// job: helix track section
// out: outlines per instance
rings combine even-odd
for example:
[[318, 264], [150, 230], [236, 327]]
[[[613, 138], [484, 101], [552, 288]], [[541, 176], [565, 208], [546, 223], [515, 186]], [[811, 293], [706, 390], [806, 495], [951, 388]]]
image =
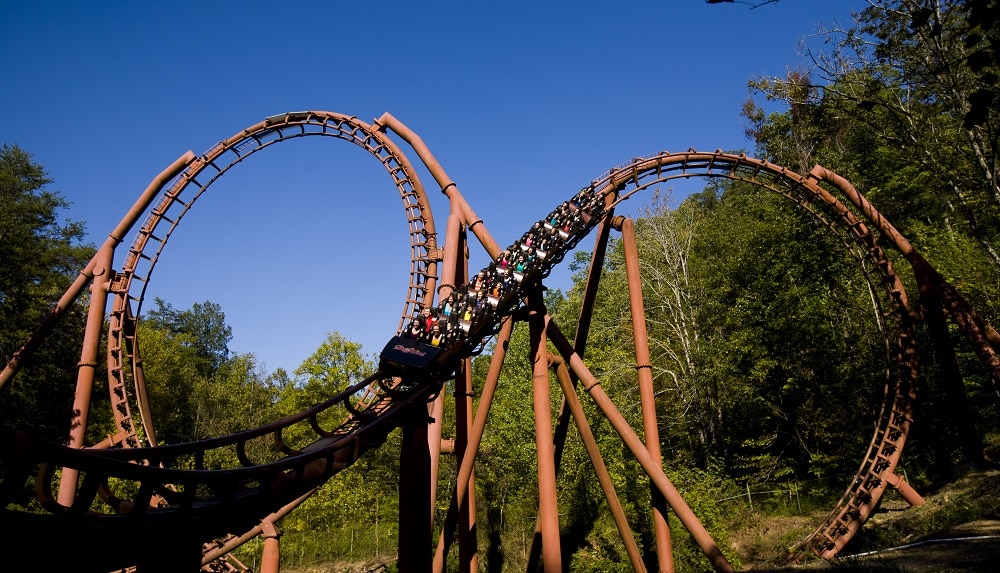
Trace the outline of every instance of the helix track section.
[[[887, 365], [884, 398], [872, 438], [858, 470], [845, 493], [820, 527], [795, 548], [828, 558], [834, 556], [862, 526], [888, 488], [899, 480], [894, 473], [904, 447], [916, 397], [917, 353], [911, 314], [903, 285], [885, 251], [867, 225], [817, 180], [769, 163], [741, 155], [690, 151], [685, 153], [663, 153], [641, 158], [608, 171], [536, 224], [471, 281], [457, 289], [429, 313], [431, 317], [422, 324], [418, 316], [411, 321], [411, 338], [445, 348], [438, 362], [443, 363], [450, 357], [465, 357], [473, 352], [472, 346], [480, 342], [479, 333], [491, 334], [501, 318], [517, 308], [535, 280], [547, 275], [553, 266], [603, 218], [611, 215], [615, 206], [648, 188], [680, 178], [717, 177], [748, 183], [784, 196], [833, 233], [850, 252], [868, 286], [883, 339]], [[471, 304], [471, 327], [455, 327], [457, 313]], [[526, 252], [545, 253], [551, 244], [552, 257], [529, 257], [523, 270], [517, 266]], [[497, 302], [476, 305], [485, 292]], [[479, 308], [489, 309], [487, 316], [478, 316]]]
[[[808, 551], [826, 558], [833, 557], [858, 531], [890, 485], [899, 484], [894, 472], [903, 452], [916, 398], [917, 352], [911, 311], [902, 282], [876, 236], [852, 209], [848, 208], [814, 177], [806, 177], [776, 165], [742, 155], [691, 151], [683, 153], [662, 153], [640, 158], [608, 171], [541, 220], [469, 282], [457, 289], [429, 313], [441, 323], [455, 323], [455, 310], [474, 303], [494, 286], [517, 285], [511, 294], [501, 288], [497, 303], [487, 303], [488, 317], [480, 318], [472, 310], [471, 330], [433, 327], [429, 319], [421, 329], [417, 316], [410, 323], [415, 326], [410, 337], [426, 343], [439, 337], [446, 351], [438, 361], [469, 355], [480, 333], [494, 333], [499, 318], [517, 308], [533, 282], [548, 274], [552, 266], [602, 219], [611, 215], [617, 205], [646, 189], [674, 180], [695, 177], [715, 177], [748, 183], [783, 196], [834, 234], [851, 254], [869, 288], [876, 317], [884, 342], [886, 369], [884, 398], [869, 447], [846, 491], [819, 528], [797, 546], [796, 551]], [[551, 258], [530, 258], [523, 278], [512, 279], [525, 252], [546, 252], [547, 246], [535, 251], [537, 245], [553, 245]], [[449, 332], [455, 332], [455, 340], [449, 339]], [[476, 330], [483, 321], [489, 325]]]

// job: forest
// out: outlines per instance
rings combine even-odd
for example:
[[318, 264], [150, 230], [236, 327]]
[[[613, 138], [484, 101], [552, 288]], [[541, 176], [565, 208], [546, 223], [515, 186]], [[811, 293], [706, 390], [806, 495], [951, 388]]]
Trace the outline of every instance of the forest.
[[[786, 198], [745, 183], [714, 179], [678, 202], [667, 187], [647, 199], [635, 221], [664, 470], [733, 564], [742, 563], [732, 537], [762, 515], [816, 515], [840, 498], [870, 440], [885, 384], [886, 355], [880, 321], [865, 279], [839, 240]], [[828, 29], [824, 52], [811, 52], [785, 76], [752, 79], [741, 115], [754, 149], [735, 150], [806, 175], [817, 163], [851, 181], [988, 323], [1000, 325], [1000, 26], [997, 0], [873, 0], [847, 29]], [[374, 372], [377, 360], [343, 334], [334, 331], [295, 371], [265, 371], [253, 354], [232, 354], [224, 309], [210, 300], [182, 310], [158, 298], [139, 323], [152, 410], [161, 443], [180, 443], [233, 433], [301, 411]], [[67, 204], [29, 150], [7, 141], [0, 149], [0, 355], [7, 361], [34, 330], [96, 250], [83, 242], [85, 224], [64, 217]], [[947, 323], [956, 361], [948, 361], [934, 344], [925, 322], [919, 322], [919, 398], [901, 469], [917, 490], [932, 491], [969, 472], [994, 468], [1000, 448], [1000, 386], [955, 324]], [[528, 324], [516, 324], [508, 355], [476, 462], [477, 523], [480, 571], [525, 570], [537, 517], [538, 486], [531, 400]], [[290, 570], [329, 564], [395, 567], [401, 437], [394, 432], [387, 443], [339, 474], [282, 521], [282, 564]], [[0, 424], [65, 442], [88, 304], [85, 296], [11, 383], [0, 389]], [[558, 500], [562, 548], [571, 571], [632, 571], [584, 446], [571, 430], [560, 462]], [[634, 428], [642, 428], [623, 246], [613, 235], [603, 272], [586, 353], [586, 362]], [[645, 559], [655, 559], [648, 478], [592, 403], [585, 402], [595, 436]], [[591, 253], [577, 251], [573, 261], [574, 287], [546, 292], [546, 310], [564, 328], [577, 322]], [[114, 432], [104, 375], [99, 373], [88, 428], [89, 444]], [[706, 567], [698, 548], [670, 514], [677, 571], [701, 571]], [[916, 308], [921, 297], [909, 262], [883, 242]], [[474, 387], [478, 392], [488, 369], [489, 351], [473, 361]], [[811, 531], [806, 527], [782, 532], [771, 541], [786, 548]], [[249, 566], [259, 561], [260, 543], [251, 541], [236, 553]], [[443, 458], [441, 472], [443, 485], [458, 471], [453, 458]], [[443, 516], [451, 496], [441, 490], [435, 510]], [[553, 411], [558, 411], [561, 389], [552, 378]], [[453, 410], [442, 418], [454, 425]]]

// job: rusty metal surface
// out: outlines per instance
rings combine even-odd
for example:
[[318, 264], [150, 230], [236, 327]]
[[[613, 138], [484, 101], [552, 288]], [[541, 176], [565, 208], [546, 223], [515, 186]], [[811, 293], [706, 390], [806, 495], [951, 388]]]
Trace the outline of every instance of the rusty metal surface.
[[[645, 445], [655, 463], [661, 463], [660, 441], [655, 401], [655, 393], [640, 274], [640, 267], [634, 220], [616, 217], [612, 222], [621, 233], [625, 259], [635, 354], [635, 366], [639, 383]], [[666, 501], [651, 487], [651, 503], [657, 558], [662, 573], [673, 573], [675, 569], [672, 557], [672, 545], [666, 514]]]
[[[57, 326], [61, 311], [95, 280], [104, 285], [112, 307], [106, 333], [108, 369], [118, 435], [90, 447], [74, 437], [69, 446], [44, 442], [25, 432], [0, 434], [0, 456], [11, 468], [0, 484], [0, 520], [11, 546], [40, 557], [47, 566], [95, 572], [171, 562], [181, 568], [198, 561], [211, 571], [215, 560], [256, 534], [266, 537], [268, 568], [275, 565], [279, 534], [268, 525], [400, 427], [419, 439], [407, 443], [415, 450], [427, 446], [425, 411], [446, 380], [464, 372], [459, 366], [495, 336], [505, 343], [514, 319], [532, 323], [537, 403], [549, 403], [541, 383], [548, 380], [547, 338], [560, 350], [562, 365], [556, 376], [566, 395], [555, 433], [543, 410], [536, 407], [543, 559], [546, 571], [561, 569], [557, 531], [553, 533], [554, 489], [563, 437], [579, 379], [719, 572], [732, 569], [663, 472], [656, 453], [642, 444], [587, 368], [582, 357], [589, 328], [590, 307], [585, 303], [573, 346], [538, 308], [529, 320], [524, 304], [556, 264], [595, 227], [601, 226], [586, 289], [593, 301], [614, 206], [645, 189], [676, 178], [719, 177], [744, 181], [785, 196], [839, 237], [874, 292], [887, 347], [886, 391], [872, 439], [855, 476], [825, 522], [798, 547], [828, 557], [835, 555], [863, 524], [888, 487], [895, 486], [916, 501], [920, 497], [895, 476], [912, 418], [917, 370], [913, 320], [920, 319], [873, 230], [881, 229], [875, 217], [826, 170], [804, 176], [747, 156], [715, 152], [661, 153], [636, 159], [606, 172], [548, 214], [505, 250], [500, 249], [469, 204], [417, 136], [387, 113], [372, 124], [332, 112], [310, 111], [275, 115], [230, 137], [198, 157], [187, 153], [153, 181], [53, 312], [0, 373], [0, 385], [7, 383], [41, 340]], [[399, 191], [410, 229], [411, 273], [397, 334], [441, 352], [425, 370], [386, 370], [295, 416], [241, 433], [189, 444], [158, 446], [145, 397], [141, 352], [134, 333], [152, 270], [169, 237], [199, 196], [233, 165], [279, 141], [310, 135], [331, 136], [353, 143], [379, 158]], [[406, 546], [408, 571], [440, 571], [462, 509], [468, 511], [474, 458], [492, 396], [506, 354], [496, 351], [479, 408], [456, 447], [462, 448], [458, 478], [435, 556], [429, 543]], [[449, 247], [442, 256], [428, 201], [410, 163], [385, 131], [390, 129], [411, 145], [449, 199]], [[996, 364], [995, 332], [965, 306], [951, 286], [934, 276], [935, 286], [981, 346], [984, 363]], [[466, 276], [467, 250], [454, 248], [470, 230], [493, 261], [478, 274]], [[147, 213], [120, 270], [111, 269], [113, 250], [143, 213]], [[10, 505], [26, 487], [37, 481], [38, 501], [48, 514], [26, 513]], [[208, 470], [203, 462], [216, 449], [236, 450], [241, 465], [221, 470]], [[84, 404], [98, 359], [84, 354], [77, 401]], [[86, 353], [97, 347], [105, 325], [95, 317], [87, 330]], [[433, 507], [429, 486], [410, 491], [414, 508]], [[263, 459], [249, 454], [260, 441], [277, 440], [277, 454]], [[281, 439], [293, 425], [308, 428], [309, 439], [292, 445]], [[332, 410], [349, 412], [339, 425], [326, 428], [316, 420]], [[649, 358], [636, 335], [638, 368]], [[424, 312], [443, 318], [435, 332]], [[85, 405], [73, 425], [86, 429]], [[64, 550], [46, 552], [55, 535]], [[90, 315], [104, 316], [100, 297]], [[445, 274], [438, 286], [438, 262], [444, 260]], [[463, 563], [475, 563], [474, 551], [463, 556]], [[855, 209], [834, 197], [838, 189]], [[108, 538], [116, 540], [115, 551], [106, 551]]]

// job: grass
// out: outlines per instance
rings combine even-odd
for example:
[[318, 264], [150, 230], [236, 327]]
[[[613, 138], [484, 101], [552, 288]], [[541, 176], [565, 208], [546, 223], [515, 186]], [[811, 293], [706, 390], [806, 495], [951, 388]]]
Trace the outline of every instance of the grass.
[[[923, 492], [925, 504], [913, 508], [889, 495], [837, 558], [826, 562], [815, 560], [795, 567], [785, 567], [781, 565], [787, 554], [785, 550], [809, 534], [826, 515], [824, 511], [800, 517], [784, 516], [758, 517], [746, 523], [735, 540], [746, 569], [763, 572], [820, 571], [853, 572], [857, 571], [922, 573], [943, 571], [971, 573], [994, 571], [1000, 552], [1000, 545], [994, 539], [967, 546], [951, 543], [921, 543], [937, 539], [1000, 534], [1000, 470], [981, 470], [971, 472], [935, 492]], [[900, 551], [885, 551], [907, 545], [916, 546], [920, 549]], [[863, 557], [852, 557], [848, 555], [872, 553]]]

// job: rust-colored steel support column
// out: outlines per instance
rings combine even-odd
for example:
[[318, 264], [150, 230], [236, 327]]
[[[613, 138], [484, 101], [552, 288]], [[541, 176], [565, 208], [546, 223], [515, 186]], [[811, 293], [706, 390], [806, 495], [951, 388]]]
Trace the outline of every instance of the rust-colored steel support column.
[[584, 388], [611, 424], [664, 497], [671, 508], [718, 572], [734, 572], [733, 568], [724, 556], [718, 546], [662, 470], [661, 466], [652, 459], [644, 445], [607, 395], [600, 386], [600, 382], [594, 377], [554, 322], [548, 319], [546, 329], [549, 337], [580, 381], [584, 383]]
[[[648, 345], [648, 335], [646, 325], [639, 264], [634, 223], [631, 218], [616, 217], [613, 223], [622, 233], [636, 359], [636, 363], [646, 447], [651, 457], [657, 464], [661, 464], [661, 459], [651, 361]], [[674, 567], [669, 527], [666, 517], [666, 501], [651, 482], [651, 502], [659, 570], [664, 573], [674, 573]]]
[[[96, 258], [97, 264], [93, 268], [93, 279], [91, 283], [91, 294], [81, 356], [78, 366], [77, 379], [68, 444], [69, 448], [84, 448], [85, 440], [89, 412], [89, 408], [98, 361], [101, 338], [104, 322], [104, 316], [110, 284], [114, 274], [112, 267], [114, 250], [110, 248], [102, 248]], [[60, 504], [67, 507], [73, 504], [76, 494], [78, 470], [64, 467], [59, 486], [58, 500]]]
[[[512, 331], [514, 321], [508, 317], [502, 324], [484, 383], [469, 439], [468, 452], [478, 451], [501, 372]], [[443, 526], [441, 530], [433, 564], [433, 573], [443, 573], [448, 549], [452, 541], [459, 508], [465, 503], [473, 470], [474, 456], [468, 454], [462, 458], [456, 480], [456, 488]]]
[[945, 403], [958, 433], [961, 451], [965, 461], [975, 467], [983, 468], [986, 464], [986, 456], [983, 441], [976, 423], [976, 416], [969, 400], [962, 373], [948, 329], [946, 318], [946, 310], [937, 291], [920, 286], [921, 304], [924, 309], [923, 315], [931, 337], [939, 373], [938, 378], [945, 391]]
[[577, 323], [577, 329], [574, 336], [574, 348], [581, 357], [584, 355], [597, 296], [600, 279], [602, 275], [606, 252], [612, 226], [609, 218], [605, 218], [599, 224], [591, 259], [588, 269], [588, 273]]
[[442, 432], [444, 405], [444, 393], [440, 392], [432, 401], [427, 404], [429, 422], [428, 429], [428, 439], [430, 483], [430, 503], [431, 513], [429, 517], [433, 523], [435, 516], [436, 499], [442, 443]]
[[281, 533], [280, 529], [268, 520], [262, 521], [262, 536], [264, 539], [264, 546], [261, 561], [261, 566], [260, 573], [279, 573], [280, 567], [280, 539]]
[[[459, 236], [461, 232], [462, 224], [459, 216], [453, 213], [447, 219], [441, 281], [437, 289], [437, 300], [442, 301], [451, 293], [457, 283], [456, 276], [456, 270], [459, 266], [460, 241]], [[436, 504], [436, 498], [440, 460], [444, 404], [444, 395], [442, 391], [428, 406], [428, 412], [432, 420], [428, 429], [428, 439], [430, 454], [431, 519], [433, 524]]]
[[458, 190], [457, 186], [449, 177], [420, 137], [389, 113], [385, 112], [382, 116], [372, 122], [381, 129], [389, 128], [396, 133], [412, 147], [437, 183], [441, 186], [441, 190], [458, 209], [464, 221], [493, 259], [503, 251], [482, 224], [482, 220], [478, 217]]
[[402, 445], [400, 457], [399, 502], [398, 569], [401, 573], [429, 573], [431, 569], [431, 555], [429, 550], [432, 538], [431, 505], [430, 501], [431, 483], [431, 463], [428, 439], [428, 420], [426, 406], [419, 404], [414, 406], [408, 420], [402, 424]]
[[462, 251], [460, 247], [464, 244], [460, 237], [462, 233], [462, 221], [459, 215], [453, 212], [447, 218], [444, 253], [441, 282], [437, 288], [437, 299], [440, 304], [454, 289], [458, 279], [456, 275], [461, 264], [459, 258]]
[[[585, 286], [575, 334], [574, 347], [577, 353], [583, 357], [588, 337], [594, 308], [611, 228], [610, 220], [606, 217], [599, 224]], [[555, 467], [558, 474], [569, 425], [571, 414], [567, 406], [566, 397], [563, 396], [553, 436], [555, 447]], [[532, 538], [532, 544], [529, 550], [528, 569], [536, 570], [540, 556], [539, 537], [540, 525], [536, 523], [535, 534]], [[576, 379], [571, 376], [571, 380], [575, 388]]]
[[[474, 457], [474, 451], [469, 448], [470, 435], [472, 431], [472, 376], [470, 359], [464, 359], [459, 367], [455, 381], [456, 425], [456, 433], [454, 451], [457, 466], [461, 467], [466, 457]], [[475, 573], [478, 568], [476, 522], [475, 475], [473, 467], [470, 471], [464, 487], [464, 496], [463, 503], [459, 505], [458, 523], [459, 573]]]
[[614, 487], [611, 477], [604, 462], [596, 441], [581, 405], [573, 382], [562, 358], [551, 354], [548, 359], [552, 365], [563, 392], [567, 409], [572, 415], [599, 482], [628, 555], [634, 571], [644, 573], [646, 569], [639, 550]]
[[[466, 456], [471, 456], [475, 453], [469, 449], [469, 439], [472, 429], [473, 390], [472, 369], [472, 362], [470, 358], [465, 358], [461, 362], [456, 374], [455, 383], [455, 425], [456, 429], [455, 448], [456, 465], [460, 467]], [[475, 573], [478, 569], [476, 522], [475, 474], [473, 470], [469, 475], [464, 504], [459, 506], [458, 530], [459, 534], [459, 573]], [[461, 255], [455, 274], [455, 284], [464, 284], [469, 280], [468, 271], [468, 250], [467, 235], [463, 226], [458, 235], [458, 251]]]
[[540, 292], [535, 292], [529, 299], [530, 308], [529, 315], [530, 343], [533, 367], [532, 383], [537, 457], [537, 465], [539, 496], [539, 521], [541, 533], [543, 570], [547, 573], [558, 573], [562, 572], [559, 530], [555, 462], [552, 422], [552, 410], [548, 371], [548, 356], [545, 332], [547, 317], [544, 313], [544, 307], [540, 303]]
[[[591, 323], [608, 242], [610, 236], [611, 224], [607, 218], [599, 223], [598, 231], [588, 270], [588, 276], [586, 281], [574, 339], [574, 349], [580, 356], [584, 356]], [[569, 416], [564, 398], [555, 432], [555, 437], [557, 458], [556, 463], [558, 468], [568, 426]]]

